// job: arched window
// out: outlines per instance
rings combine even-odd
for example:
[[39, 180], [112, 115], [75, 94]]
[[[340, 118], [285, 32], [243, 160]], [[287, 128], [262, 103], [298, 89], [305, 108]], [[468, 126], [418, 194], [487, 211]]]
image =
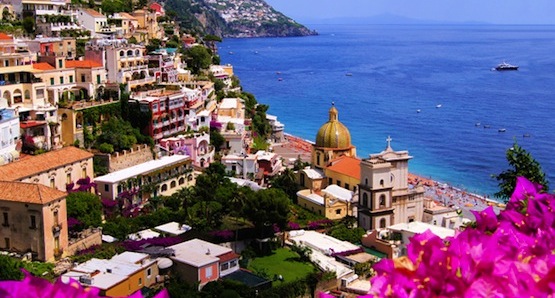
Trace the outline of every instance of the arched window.
[[365, 183], [366, 187], [368, 184], [368, 180], [369, 179], [365, 178]]
[[320, 154], [317, 154], [316, 159], [317, 157], [316, 164], [319, 165], [320, 165]]
[[121, 57], [125, 56], [125, 52], [123, 50], [119, 52], [119, 56]]
[[161, 188], [161, 192], [163, 192], [167, 191], [167, 187], [168, 188], [166, 184], [163, 184]]
[[386, 197], [383, 193], [381, 196], [380, 194], [379, 201], [380, 207], [385, 207], [386, 203]]
[[386, 228], [386, 220], [387, 219], [384, 218], [380, 219], [380, 222], [379, 227], [382, 228]]
[[380, 181], [380, 186], [383, 187], [384, 187], [384, 181], [382, 178]]
[[172, 181], [170, 184], [170, 188], [174, 188], [176, 185], [176, 181]]
[[368, 207], [368, 197], [367, 193], [363, 193], [363, 206]]
[[182, 176], [181, 178], [179, 178], [178, 184], [180, 185], [184, 184], [185, 180]]

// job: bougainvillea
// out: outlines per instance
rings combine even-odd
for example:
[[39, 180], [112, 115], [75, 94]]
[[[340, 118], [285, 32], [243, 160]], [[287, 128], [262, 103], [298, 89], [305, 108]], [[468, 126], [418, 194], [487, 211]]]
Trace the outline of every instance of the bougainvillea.
[[[59, 278], [55, 283], [51, 283], [47, 280], [39, 277], [34, 277], [24, 270], [25, 275], [24, 279], [20, 281], [4, 281], [0, 282], [0, 297], [12, 298], [27, 297], [33, 297], [42, 298], [40, 297], [57, 298], [73, 297], [80, 298], [93, 298], [100, 297], [100, 290], [94, 287], [88, 288], [83, 288], [76, 280], [71, 280], [67, 283], [62, 282]], [[157, 298], [169, 298], [168, 291], [164, 289], [153, 297]], [[139, 298], [143, 297], [140, 290], [128, 297]]]
[[378, 275], [372, 279], [371, 294], [363, 297], [549, 297], [555, 294], [555, 195], [541, 192], [541, 187], [519, 176], [515, 190], [505, 210], [496, 215], [492, 207], [474, 213], [476, 217], [476, 225], [467, 228], [456, 236], [443, 240], [428, 231], [411, 238], [407, 251], [407, 255], [393, 260], [385, 259], [373, 266]]

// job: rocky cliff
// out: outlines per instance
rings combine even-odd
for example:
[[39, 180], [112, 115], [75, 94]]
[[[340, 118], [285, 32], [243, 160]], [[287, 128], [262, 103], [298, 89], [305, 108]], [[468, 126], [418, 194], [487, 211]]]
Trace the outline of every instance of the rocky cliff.
[[292, 19], [275, 10], [263, 0], [166, 0], [165, 7], [167, 11], [173, 11], [180, 22], [182, 27], [195, 31], [225, 37], [274, 37], [297, 36], [315, 35], [317, 33], [296, 22]]

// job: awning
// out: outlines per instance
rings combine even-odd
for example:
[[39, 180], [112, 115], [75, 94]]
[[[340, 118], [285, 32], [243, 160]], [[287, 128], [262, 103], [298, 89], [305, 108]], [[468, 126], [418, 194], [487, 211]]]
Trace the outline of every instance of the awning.
[[44, 121], [25, 121], [20, 123], [20, 128], [24, 129], [29, 128], [41, 126], [45, 125], [48, 122]]

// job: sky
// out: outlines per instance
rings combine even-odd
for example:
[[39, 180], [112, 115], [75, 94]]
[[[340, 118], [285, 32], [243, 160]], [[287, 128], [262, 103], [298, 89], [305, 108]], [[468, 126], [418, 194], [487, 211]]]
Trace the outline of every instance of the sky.
[[387, 14], [424, 21], [454, 23], [464, 22], [477, 23], [506, 24], [555, 24], [555, 0], [267, 0], [265, 1], [279, 11], [299, 22], [324, 23], [326, 19], [341, 18], [363, 18]]

